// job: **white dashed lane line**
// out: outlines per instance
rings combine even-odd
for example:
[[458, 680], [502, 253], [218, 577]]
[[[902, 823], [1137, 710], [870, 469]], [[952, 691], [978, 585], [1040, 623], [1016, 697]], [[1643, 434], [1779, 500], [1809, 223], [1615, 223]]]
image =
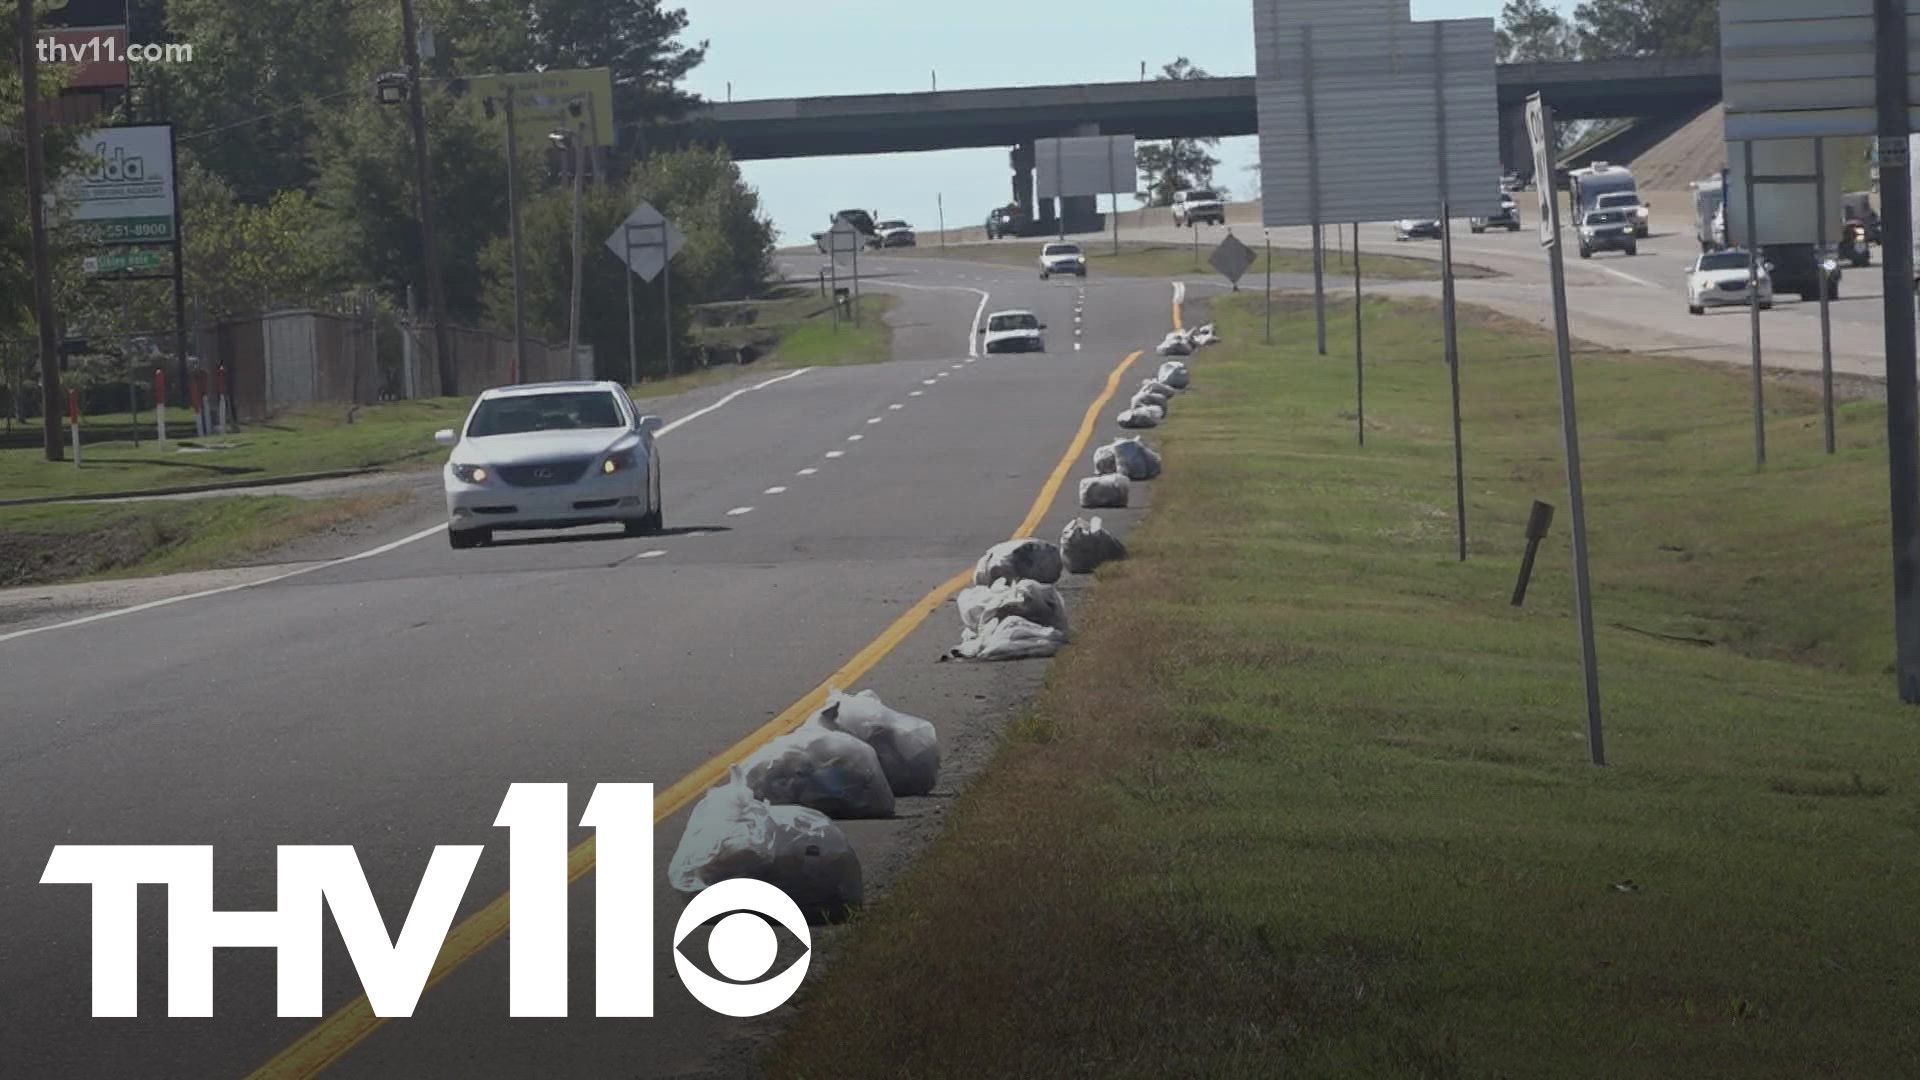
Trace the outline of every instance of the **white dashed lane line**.
[[752, 512], [754, 508], [751, 506], [744, 506], [740, 507], [736, 507], [727, 511], [727, 516], [740, 516]]
[[847, 437], [847, 441], [851, 442], [855, 442], [863, 440], [865, 436], [860, 434], [855, 434]]
[[788, 490], [785, 486], [772, 486], [765, 490], [764, 494], [771, 495], [776, 495], [784, 493]]
[[935, 384], [936, 380], [932, 378], [922, 379], [923, 385], [931, 386]]
[[797, 471], [796, 475], [801, 476], [809, 476], [817, 474], [818, 469], [814, 467], [807, 467]]
[[909, 392], [909, 397], [919, 397], [924, 395], [924, 391], [918, 390]]
[[831, 451], [828, 451], [824, 456], [829, 459], [835, 459], [843, 457], [846, 452], [839, 450], [835, 450]]
[[867, 422], [869, 425], [881, 423], [884, 418], [876, 416], [868, 419]]
[[891, 411], [896, 411], [904, 409], [904, 404], [895, 403], [889, 405], [888, 408]]

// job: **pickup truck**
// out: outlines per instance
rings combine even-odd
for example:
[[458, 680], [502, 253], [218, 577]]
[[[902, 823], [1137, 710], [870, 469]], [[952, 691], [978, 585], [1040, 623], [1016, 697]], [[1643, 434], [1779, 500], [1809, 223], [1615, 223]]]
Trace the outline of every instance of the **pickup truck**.
[[1173, 223], [1177, 226], [1192, 227], [1201, 222], [1225, 225], [1225, 205], [1212, 190], [1199, 189], [1175, 192], [1172, 204]]

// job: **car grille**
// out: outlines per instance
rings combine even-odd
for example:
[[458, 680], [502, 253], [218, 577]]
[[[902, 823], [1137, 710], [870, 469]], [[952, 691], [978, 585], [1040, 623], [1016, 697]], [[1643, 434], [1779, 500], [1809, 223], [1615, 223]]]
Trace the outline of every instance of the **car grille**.
[[1720, 282], [1717, 287], [1722, 291], [1729, 292], [1745, 292], [1748, 285], [1744, 282]]
[[563, 485], [575, 483], [583, 476], [594, 459], [590, 458], [579, 458], [525, 465], [500, 466], [497, 470], [498, 474], [505, 483], [515, 486], [530, 487]]

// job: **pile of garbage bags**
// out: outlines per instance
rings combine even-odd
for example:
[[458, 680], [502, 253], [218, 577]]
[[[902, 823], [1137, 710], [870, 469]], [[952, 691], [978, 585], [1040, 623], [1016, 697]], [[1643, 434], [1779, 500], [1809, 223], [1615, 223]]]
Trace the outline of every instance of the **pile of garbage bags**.
[[1188, 332], [1181, 330], [1171, 330], [1155, 350], [1162, 356], [1182, 356], [1191, 355], [1195, 348], [1194, 343]]
[[1132, 481], [1156, 479], [1161, 470], [1161, 457], [1139, 437], [1117, 439], [1108, 445], [1097, 448], [1094, 457], [1094, 472], [1101, 475], [1117, 473]]
[[976, 567], [973, 585], [961, 590], [955, 599], [962, 625], [961, 643], [946, 653], [946, 659], [1007, 660], [1051, 656], [1067, 641], [1072, 629], [1066, 603], [1055, 586], [1065, 566], [1060, 548], [1045, 541], [1028, 538], [1000, 544], [989, 550]]
[[829, 917], [863, 902], [863, 880], [859, 861], [843, 832], [822, 812], [797, 805], [773, 805], [755, 795], [740, 765], [734, 765], [726, 781], [708, 791], [695, 807], [669, 866], [669, 883], [679, 891], [693, 893], [724, 880], [750, 878], [765, 881], [782, 889], [800, 908]]
[[1060, 546], [1068, 571], [1077, 574], [1091, 574], [1100, 564], [1127, 558], [1126, 548], [1119, 538], [1105, 528], [1099, 515], [1090, 519], [1076, 518], [1064, 527]]
[[1079, 483], [1079, 503], [1083, 509], [1124, 508], [1129, 505], [1130, 482], [1127, 476], [1117, 473], [1084, 478]]
[[890, 708], [870, 689], [851, 694], [830, 687], [826, 703], [800, 727], [730, 768], [727, 780], [709, 790], [696, 805], [669, 865], [669, 883], [678, 891], [694, 893], [720, 881], [745, 877], [766, 881], [782, 889], [809, 915], [832, 919], [863, 902], [863, 880], [859, 859], [835, 819], [891, 816], [896, 796], [926, 795], [937, 785], [940, 767], [940, 744], [933, 723]]
[[1145, 429], [1155, 427], [1165, 419], [1166, 411], [1163, 407], [1152, 405], [1135, 405], [1119, 413], [1117, 420], [1120, 427], [1128, 429]]
[[977, 562], [973, 579], [975, 585], [986, 586], [1002, 580], [1030, 580], [1051, 584], [1059, 580], [1062, 570], [1061, 552], [1054, 545], [1035, 539], [1028, 538], [1007, 541], [993, 547]]
[[1177, 391], [1187, 389], [1190, 384], [1190, 374], [1186, 364], [1176, 360], [1171, 360], [1162, 364], [1157, 375], [1157, 382]]

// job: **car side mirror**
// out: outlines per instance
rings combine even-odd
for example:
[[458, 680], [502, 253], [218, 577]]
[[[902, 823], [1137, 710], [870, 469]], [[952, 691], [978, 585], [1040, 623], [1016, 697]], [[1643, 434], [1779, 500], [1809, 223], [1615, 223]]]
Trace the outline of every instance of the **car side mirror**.
[[659, 415], [648, 414], [640, 418], [637, 425], [638, 430], [651, 434], [657, 431], [664, 426], [664, 422]]
[[977, 327], [975, 331], [976, 335], [983, 335], [987, 332], [985, 327]]
[[1039, 323], [1037, 329], [1047, 329], [1047, 324], [1043, 323]]
[[454, 429], [441, 429], [435, 433], [434, 440], [438, 445], [449, 447], [457, 445], [458, 437]]

